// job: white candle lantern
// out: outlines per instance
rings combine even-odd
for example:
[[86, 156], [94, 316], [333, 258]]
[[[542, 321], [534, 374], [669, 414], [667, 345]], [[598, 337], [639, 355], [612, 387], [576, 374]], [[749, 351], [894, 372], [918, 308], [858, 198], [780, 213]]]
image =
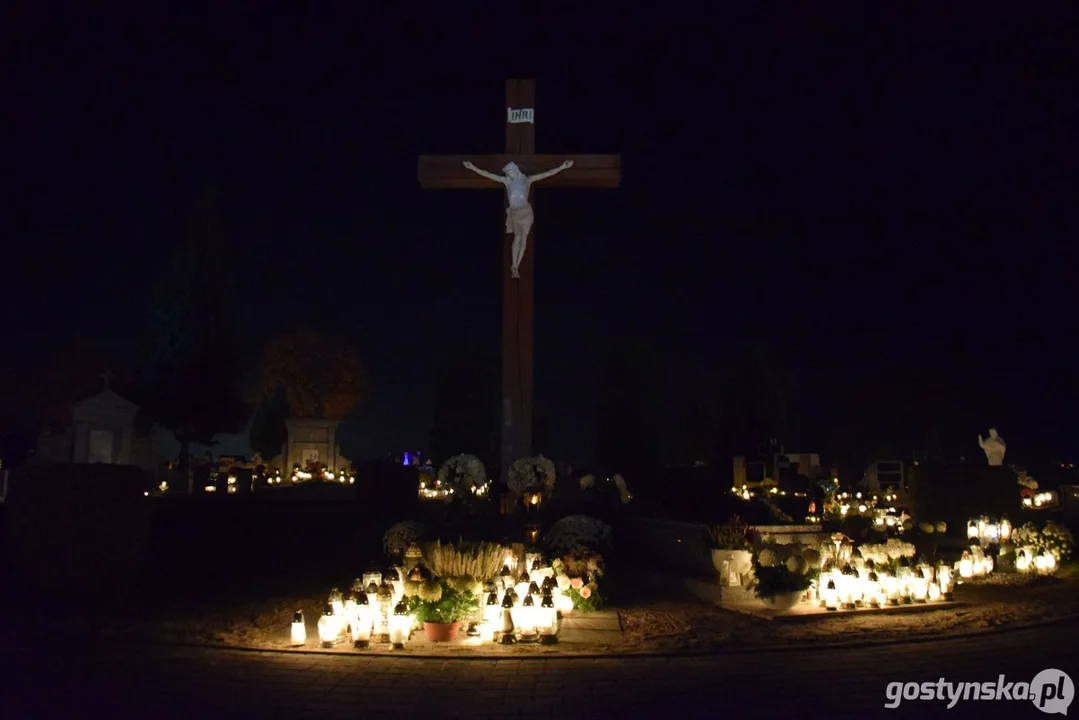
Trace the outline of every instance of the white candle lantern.
[[392, 586], [388, 583], [384, 581], [378, 588], [378, 594], [377, 615], [375, 619], [374, 633], [378, 635], [380, 642], [388, 642], [388, 637], [390, 630], [390, 621], [395, 603]]
[[333, 610], [333, 614], [339, 617], [343, 615], [344, 611], [344, 601], [341, 592], [336, 588], [332, 588], [329, 599], [329, 603]]
[[537, 609], [532, 595], [526, 595], [519, 608], [517, 608], [519, 620], [515, 618], [515, 625], [520, 629], [520, 642], [525, 643], [534, 642], [538, 640], [537, 624], [538, 625], [536, 613]]
[[515, 633], [515, 629], [512, 615], [513, 611], [513, 597], [511, 593], [506, 593], [503, 599], [502, 605], [501, 622], [501, 643], [504, 645], [511, 645], [516, 642]]
[[383, 581], [389, 584], [392, 590], [392, 595], [395, 601], [402, 599], [404, 592], [404, 585], [400, 571], [396, 568], [390, 567], [383, 577]]
[[894, 606], [899, 605], [900, 589], [899, 579], [894, 575], [888, 573], [885, 577], [882, 583], [882, 587], [887, 597], [888, 604]]
[[970, 520], [967, 527], [967, 536], [969, 540], [976, 540], [979, 538], [979, 534], [978, 525], [976, 521]]
[[407, 606], [402, 599], [396, 605], [394, 609], [393, 615], [390, 619], [389, 628], [390, 642], [394, 649], [403, 649], [408, 639], [412, 624], [412, 620], [408, 613]]
[[942, 598], [942, 591], [940, 586], [936, 581], [928, 585], [928, 600], [934, 602], [940, 601]]
[[974, 563], [968, 551], [965, 550], [959, 563], [959, 574], [961, 579], [968, 579], [974, 577]]
[[952, 600], [952, 590], [954, 581], [953, 568], [947, 566], [942, 564], [938, 570], [938, 578], [941, 592], [944, 600]]
[[870, 571], [865, 584], [865, 597], [867, 601], [880, 607], [881, 606], [880, 599], [882, 595], [881, 585], [879, 578], [876, 572]]
[[336, 643], [340, 628], [338, 616], [335, 613], [332, 605], [327, 604], [322, 615], [319, 619], [318, 624], [318, 632], [322, 648], [332, 648]]
[[364, 571], [362, 578], [362, 582], [365, 587], [369, 587], [373, 584], [377, 588], [382, 582], [382, 574], [376, 569], [371, 567]]
[[1017, 550], [1016, 559], [1016, 571], [1022, 573], [1028, 573], [1031, 568], [1030, 558], [1024, 549]]
[[928, 581], [920, 570], [912, 576], [911, 583], [911, 593], [914, 602], [921, 603], [926, 602], [928, 595]]
[[351, 621], [351, 634], [354, 648], [365, 649], [369, 647], [374, 623], [374, 614], [366, 593], [359, 593], [356, 598], [356, 603]]
[[530, 575], [526, 572], [522, 572], [519, 577], [515, 589], [516, 595], [522, 599], [529, 594], [529, 590], [531, 583]]
[[505, 564], [499, 574], [499, 580], [504, 590], [507, 590], [513, 586], [513, 575], [510, 569], [509, 564]]
[[483, 621], [489, 624], [493, 627], [497, 627], [497, 624], [501, 616], [501, 609], [498, 596], [494, 591], [488, 594], [483, 613]]
[[412, 543], [404, 553], [404, 567], [412, 568], [422, 564], [423, 560], [422, 550], [418, 544]]
[[538, 613], [539, 615], [539, 631], [541, 635], [541, 642], [548, 645], [557, 643], [558, 618], [552, 593], [548, 592], [543, 595]]
[[822, 597], [824, 601], [826, 609], [830, 611], [836, 611], [838, 608], [838, 592], [835, 581], [836, 580], [829, 578], [822, 593]]
[[1003, 518], [1000, 523], [999, 530], [1000, 540], [1006, 541], [1010, 539], [1011, 533], [1011, 525], [1007, 518]]
[[293, 646], [303, 646], [306, 642], [306, 627], [303, 612], [300, 610], [294, 613], [293, 620], [291, 626], [291, 641]]

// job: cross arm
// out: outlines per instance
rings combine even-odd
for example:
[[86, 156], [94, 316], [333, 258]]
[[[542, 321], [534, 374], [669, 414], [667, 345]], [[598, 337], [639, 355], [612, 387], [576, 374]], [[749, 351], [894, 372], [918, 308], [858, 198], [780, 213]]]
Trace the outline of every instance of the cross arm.
[[574, 162], [573, 167], [538, 183], [536, 187], [551, 188], [618, 188], [621, 177], [621, 155], [501, 155], [424, 155], [419, 157], [418, 170], [419, 182], [424, 189], [495, 189], [504, 190], [503, 186], [477, 175], [463, 166], [464, 161], [470, 161], [477, 167], [498, 174], [507, 162], [514, 161], [526, 175], [534, 175], [557, 167], [567, 160]]

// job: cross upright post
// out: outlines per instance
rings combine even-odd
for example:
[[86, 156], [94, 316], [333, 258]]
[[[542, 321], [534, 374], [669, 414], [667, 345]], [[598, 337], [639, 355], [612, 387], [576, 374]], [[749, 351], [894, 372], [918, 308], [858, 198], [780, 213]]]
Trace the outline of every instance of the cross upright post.
[[[531, 80], [507, 80], [506, 85], [505, 153], [498, 155], [420, 155], [418, 173], [421, 187], [428, 189], [504, 189], [501, 185], [466, 169], [463, 164], [469, 160], [478, 168], [497, 174], [508, 162], [515, 162], [524, 174], [531, 175], [557, 167], [565, 161], [572, 161], [572, 167], [539, 183], [539, 187], [585, 188], [617, 188], [620, 183], [620, 155], [535, 155], [535, 82]], [[500, 447], [501, 478], [506, 479], [509, 468], [514, 460], [532, 455], [533, 407], [534, 289], [535, 228], [532, 228], [519, 269], [519, 278], [511, 277], [513, 235], [506, 236], [503, 243], [501, 440]], [[533, 191], [531, 201], [534, 207], [536, 197]]]

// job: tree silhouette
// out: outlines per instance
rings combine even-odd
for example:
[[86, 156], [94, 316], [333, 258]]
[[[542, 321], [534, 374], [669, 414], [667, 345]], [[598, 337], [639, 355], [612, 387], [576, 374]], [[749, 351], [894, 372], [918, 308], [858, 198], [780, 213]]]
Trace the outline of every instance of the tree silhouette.
[[153, 419], [173, 432], [181, 445], [180, 458], [181, 469], [186, 468], [191, 442], [211, 444], [215, 434], [240, 431], [246, 423], [250, 410], [242, 396], [240, 360], [227, 314], [230, 279], [220, 268], [228, 267], [223, 237], [216, 212], [216, 192], [210, 189], [201, 197], [193, 212], [187, 237], [177, 248], [154, 293], [149, 332], [143, 348], [139, 373], [143, 405]]
[[336, 338], [328, 338], [316, 332], [302, 330], [283, 334], [271, 340], [265, 347], [253, 399], [261, 402], [271, 398], [278, 392], [282, 392], [290, 415], [294, 417], [339, 420], [366, 398], [366, 379], [364, 370], [358, 357], [345, 343]]

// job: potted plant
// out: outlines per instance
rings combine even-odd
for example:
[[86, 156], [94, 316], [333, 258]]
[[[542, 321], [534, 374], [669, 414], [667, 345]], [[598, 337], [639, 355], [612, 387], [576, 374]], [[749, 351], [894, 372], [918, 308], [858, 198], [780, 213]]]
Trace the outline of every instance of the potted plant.
[[475, 614], [479, 609], [479, 602], [475, 594], [457, 589], [444, 579], [441, 583], [441, 593], [438, 598], [424, 599], [416, 595], [411, 599], [409, 610], [417, 620], [423, 623], [426, 638], [433, 642], [444, 642], [456, 640], [463, 620]]
[[752, 570], [752, 545], [749, 526], [736, 515], [723, 525], [714, 527], [710, 531], [712, 546], [711, 552], [713, 565], [720, 576], [720, 585], [744, 585], [743, 577]]
[[775, 551], [769, 548], [763, 548], [753, 559], [753, 567], [755, 575], [755, 593], [767, 607], [780, 611], [790, 610], [798, 603], [811, 584], [818, 571], [811, 569], [807, 560], [801, 555], [793, 554], [784, 561], [779, 560]]

